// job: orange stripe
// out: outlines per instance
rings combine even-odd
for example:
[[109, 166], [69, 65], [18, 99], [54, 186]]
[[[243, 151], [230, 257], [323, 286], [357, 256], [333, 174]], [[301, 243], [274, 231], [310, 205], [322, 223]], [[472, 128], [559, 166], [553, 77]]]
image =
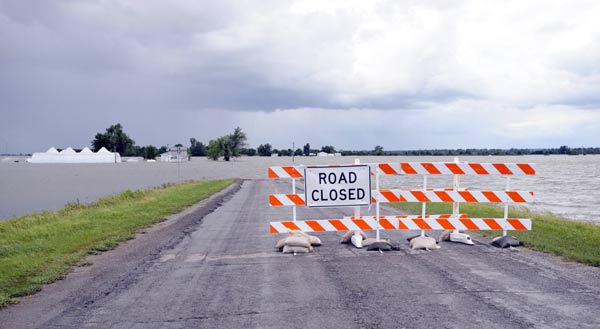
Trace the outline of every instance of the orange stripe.
[[389, 175], [394, 174], [399, 174], [387, 163], [381, 163], [380, 162], [379, 167], [385, 174]]
[[517, 219], [507, 219], [508, 223], [512, 225], [515, 229], [516, 230], [527, 230], [527, 228]]
[[526, 202], [526, 200], [522, 198], [520, 194], [518, 192], [510, 191], [506, 191], [507, 195], [515, 202], [522, 203], [522, 202]]
[[437, 167], [431, 163], [425, 162], [420, 164], [427, 170], [429, 174], [434, 174], [438, 175], [442, 173], [437, 169]]
[[454, 174], [459, 174], [463, 175], [466, 173], [457, 165], [459, 164], [453, 163], [445, 163], [446, 167]]
[[463, 218], [459, 220], [463, 223], [468, 230], [479, 230], [479, 227], [475, 225], [471, 219], [467, 218]]
[[303, 199], [297, 194], [288, 194], [286, 195], [294, 204], [299, 205], [304, 205], [305, 203]]
[[305, 222], [313, 231], [318, 232], [322, 232], [326, 230], [316, 221], [309, 220], [311, 221], [305, 221]]
[[295, 167], [291, 166], [282, 166], [283, 170], [287, 172], [292, 178], [302, 178], [303, 176], [302, 174], [295, 169]]
[[274, 195], [270, 195], [269, 198], [269, 202], [270, 206], [283, 206], [283, 202], [282, 204]]
[[354, 222], [353, 223], [357, 225], [361, 230], [372, 230], [373, 228], [366, 223], [363, 219], [356, 219], [352, 221]]
[[293, 222], [287, 221], [289, 222], [281, 222], [281, 224], [285, 226], [287, 228], [291, 230], [297, 230], [301, 231], [301, 229]]
[[503, 175], [513, 175], [512, 171], [504, 164], [500, 163], [493, 163], [495, 164], [491, 164]]
[[503, 230], [502, 226], [499, 225], [494, 219], [490, 218], [483, 218], [482, 220], [493, 230]]
[[489, 174], [481, 164], [475, 163], [470, 163], [468, 164], [477, 174], [482, 175], [487, 175]]
[[377, 203], [377, 199], [374, 197], [372, 197], [372, 203]]
[[276, 234], [281, 233], [277, 231], [274, 226], [270, 225], [270, 233], [272, 234]]
[[399, 221], [399, 230], [409, 230], [409, 228], [401, 221]]
[[411, 194], [420, 202], [431, 202], [426, 196], [423, 192], [419, 191], [410, 191]]
[[434, 191], [434, 192], [442, 201], [443, 202], [453, 202], [454, 200], [450, 197], [448, 193], [443, 191]]
[[380, 190], [380, 194], [384, 197], [390, 202], [400, 202], [400, 200], [396, 195], [396, 194], [389, 190]]
[[459, 195], [464, 198], [466, 202], [478, 202], [478, 200], [474, 197], [473, 196], [470, 192], [466, 191], [458, 191]]
[[268, 178], [279, 178], [279, 177], [269, 166], [268, 171]]
[[336, 230], [341, 231], [348, 231], [349, 229], [339, 220], [332, 220], [334, 219], [330, 220], [329, 221]]
[[379, 223], [382, 228], [386, 230], [394, 230], [395, 228], [393, 224], [387, 219], [383, 218], [380, 218]]
[[527, 175], [535, 175], [535, 169], [531, 166], [528, 164], [515, 164]]
[[446, 230], [454, 230], [456, 229], [447, 219], [439, 218], [438, 217], [437, 222]]
[[426, 223], [424, 219], [420, 218], [415, 218], [417, 219], [413, 219], [413, 221], [417, 226], [423, 230], [431, 230], [432, 228]]
[[491, 191], [482, 191], [482, 193], [490, 202], [495, 203], [501, 203], [502, 201], [496, 194]]
[[406, 174], [417, 174], [417, 173], [413, 167], [408, 163], [400, 163], [402, 171]]

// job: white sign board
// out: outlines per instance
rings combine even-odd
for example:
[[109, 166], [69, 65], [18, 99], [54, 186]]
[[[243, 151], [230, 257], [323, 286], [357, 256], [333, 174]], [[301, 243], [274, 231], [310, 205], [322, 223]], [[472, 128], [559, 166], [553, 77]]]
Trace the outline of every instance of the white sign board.
[[305, 198], [307, 207], [332, 207], [355, 206], [363, 206], [371, 204], [371, 187], [370, 166], [366, 165], [354, 165], [350, 166], [318, 167], [305, 167]]

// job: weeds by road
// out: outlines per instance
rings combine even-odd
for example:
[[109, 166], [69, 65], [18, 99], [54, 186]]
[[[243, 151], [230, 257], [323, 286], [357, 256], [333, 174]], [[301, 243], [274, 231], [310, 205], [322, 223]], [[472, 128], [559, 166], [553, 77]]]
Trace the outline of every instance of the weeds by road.
[[177, 213], [232, 184], [234, 180], [220, 180], [218, 181], [202, 181], [188, 182], [176, 185], [167, 185], [154, 189], [142, 191], [125, 191], [119, 195], [101, 199], [90, 205], [82, 205], [78, 202], [68, 203], [63, 210], [28, 215], [0, 222], [0, 308], [15, 302], [15, 298], [33, 293], [40, 290], [42, 285], [56, 280], [65, 275], [69, 268], [79, 262], [88, 255], [112, 249], [120, 242], [130, 239], [141, 229], [164, 220], [170, 215]]

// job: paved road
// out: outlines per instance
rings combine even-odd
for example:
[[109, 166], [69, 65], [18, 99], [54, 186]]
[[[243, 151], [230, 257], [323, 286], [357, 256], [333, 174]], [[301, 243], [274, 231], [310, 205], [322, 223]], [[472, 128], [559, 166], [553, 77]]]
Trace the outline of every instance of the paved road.
[[[596, 268], [559, 262], [537, 252], [500, 250], [483, 243], [474, 246], [446, 243], [437, 251], [411, 251], [405, 243], [402, 250], [380, 254], [339, 244], [339, 233], [321, 233], [324, 245], [311, 254], [294, 256], [277, 253], [273, 248], [278, 237], [268, 234], [268, 221], [289, 218], [290, 208], [267, 208], [266, 195], [275, 192], [287, 192], [290, 186], [285, 183], [254, 180], [243, 182], [241, 189], [232, 196], [212, 203], [216, 210], [207, 215], [197, 213], [203, 209], [202, 205], [188, 212], [187, 231], [180, 228], [161, 238], [154, 235], [166, 234], [177, 218], [127, 244], [93, 259], [94, 265], [78, 269], [65, 280], [49, 286], [42, 292], [0, 313], [2, 328], [32, 327], [53, 328], [378, 328], [600, 328], [600, 271]], [[339, 209], [299, 210], [299, 217], [330, 218], [342, 215]], [[393, 232], [384, 235], [403, 241], [408, 234]], [[155, 247], [135, 247], [151, 240]]]

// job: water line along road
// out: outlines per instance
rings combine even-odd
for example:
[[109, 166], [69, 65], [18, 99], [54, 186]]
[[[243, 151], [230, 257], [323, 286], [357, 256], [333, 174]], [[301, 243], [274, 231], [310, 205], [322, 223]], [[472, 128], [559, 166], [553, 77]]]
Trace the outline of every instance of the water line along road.
[[[274, 250], [274, 243], [282, 236], [268, 234], [268, 221], [290, 220], [291, 209], [283, 207], [267, 207], [267, 194], [290, 191], [289, 183], [263, 180], [246, 180], [228, 196], [209, 200], [111, 251], [91, 258], [93, 265], [78, 268], [65, 279], [50, 285], [37, 295], [23, 299], [21, 303], [0, 311], [0, 323], [3, 328], [340, 328], [600, 328], [600, 272], [598, 268], [561, 262], [549, 256], [523, 249], [519, 252], [494, 248], [483, 242], [471, 246], [448, 243], [441, 243], [442, 249], [430, 252], [410, 250], [405, 238], [414, 232], [386, 232], [382, 235], [402, 242], [402, 250], [383, 253], [368, 251], [339, 243], [340, 231], [319, 234], [325, 244], [308, 255], [284, 255]], [[353, 211], [327, 208], [310, 209], [298, 208], [298, 218], [338, 218]]]

